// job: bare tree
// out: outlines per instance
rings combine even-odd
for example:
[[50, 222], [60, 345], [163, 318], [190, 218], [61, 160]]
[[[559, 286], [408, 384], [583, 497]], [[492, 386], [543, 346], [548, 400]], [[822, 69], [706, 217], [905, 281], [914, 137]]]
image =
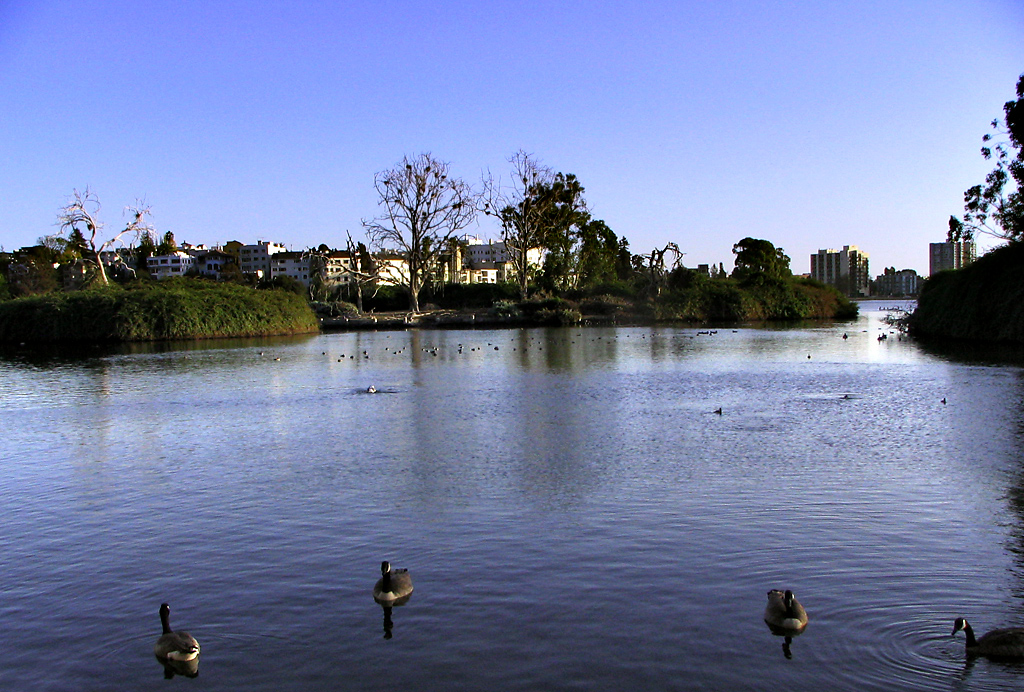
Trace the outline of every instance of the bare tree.
[[[670, 242], [662, 248], [655, 248], [648, 254], [634, 255], [634, 260], [638, 265], [638, 269], [646, 274], [648, 281], [648, 290], [653, 297], [659, 296], [666, 282], [669, 273], [678, 268], [685, 253], [682, 253], [676, 243]], [[666, 262], [666, 254], [670, 259]]]
[[58, 215], [59, 234], [65, 234], [70, 238], [77, 233], [83, 238], [92, 257], [83, 257], [84, 261], [94, 263], [98, 270], [101, 282], [105, 285], [109, 283], [101, 255], [116, 244], [122, 243], [123, 236], [131, 234], [137, 237], [155, 232], [145, 219], [152, 214], [149, 206], [137, 201], [135, 206], [125, 208], [125, 214], [128, 218], [125, 228], [107, 240], [103, 241], [100, 233], [104, 225], [97, 218], [101, 206], [97, 196], [87, 188], [82, 192], [74, 190], [66, 205], [62, 207]]
[[437, 160], [428, 152], [411, 159], [407, 156], [394, 167], [376, 174], [374, 184], [384, 213], [371, 220], [362, 220], [370, 241], [378, 250], [395, 249], [407, 263], [404, 279], [408, 288], [411, 310], [419, 313], [419, 293], [439, 254], [446, 250], [448, 240], [475, 219], [477, 195], [466, 182], [449, 176], [449, 163]]
[[350, 232], [346, 231], [347, 238], [346, 251], [349, 256], [349, 266], [346, 272], [346, 283], [355, 284], [356, 292], [356, 307], [359, 314], [363, 314], [363, 290], [366, 285], [376, 286], [379, 279], [378, 267], [362, 242], [356, 243], [353, 239]]
[[529, 251], [544, 247], [546, 218], [554, 201], [553, 196], [544, 193], [553, 186], [555, 175], [553, 170], [540, 164], [532, 154], [519, 150], [508, 159], [512, 169], [510, 183], [506, 186], [489, 175], [484, 180], [484, 193], [482, 209], [485, 214], [498, 218], [502, 227], [502, 239], [520, 291], [520, 297], [525, 300], [533, 266], [529, 263]]

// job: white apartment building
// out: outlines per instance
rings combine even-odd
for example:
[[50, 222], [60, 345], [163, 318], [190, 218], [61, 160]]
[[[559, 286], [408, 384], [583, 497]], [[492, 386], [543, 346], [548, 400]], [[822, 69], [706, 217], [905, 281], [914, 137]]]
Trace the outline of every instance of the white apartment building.
[[869, 257], [855, 245], [847, 245], [840, 251], [832, 249], [820, 249], [817, 253], [810, 256], [811, 274], [812, 278], [837, 288], [848, 296], [870, 296]]
[[270, 256], [270, 266], [268, 275], [271, 279], [281, 276], [288, 276], [308, 287], [311, 279], [310, 266], [310, 258], [308, 254], [302, 252], [284, 251], [275, 253]]
[[[470, 268], [474, 268], [491, 263], [499, 264], [509, 262], [510, 257], [504, 242], [486, 241], [467, 235], [464, 239], [467, 243], [464, 261]], [[534, 248], [527, 251], [527, 262], [532, 266], [540, 266], [543, 259], [543, 250], [539, 248]]]
[[352, 272], [359, 271], [359, 262], [357, 256], [346, 251], [333, 251], [328, 253], [324, 259], [324, 279], [327, 284], [335, 284], [339, 283], [344, 284], [351, 283], [353, 280]]
[[387, 285], [403, 285], [408, 283], [409, 279], [409, 266], [407, 261], [399, 255], [378, 255], [373, 258], [377, 266], [377, 273], [379, 283]]
[[273, 255], [287, 251], [284, 245], [265, 241], [259, 241], [254, 245], [243, 245], [239, 250], [239, 268], [243, 274], [254, 274], [261, 277], [271, 277], [271, 263], [270, 259]]
[[183, 276], [195, 265], [196, 259], [187, 252], [178, 250], [168, 255], [151, 256], [146, 259], [147, 269], [151, 275], [159, 280]]

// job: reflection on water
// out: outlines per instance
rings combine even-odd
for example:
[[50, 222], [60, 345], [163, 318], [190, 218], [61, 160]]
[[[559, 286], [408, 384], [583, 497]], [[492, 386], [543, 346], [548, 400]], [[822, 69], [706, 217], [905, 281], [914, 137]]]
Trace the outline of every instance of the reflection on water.
[[[186, 605], [206, 658], [198, 683], [209, 689], [317, 689], [342, 684], [352, 689], [766, 689], [1019, 689], [1020, 667], [965, 661], [963, 643], [949, 637], [949, 623], [960, 614], [994, 627], [1024, 623], [1024, 484], [1020, 456], [1024, 419], [1020, 367], [997, 359], [966, 360], [893, 336], [870, 305], [856, 323], [701, 331], [682, 327], [381, 332], [65, 354], [6, 354], [0, 362], [4, 438], [0, 445], [0, 567], [4, 590], [0, 613], [16, 652], [5, 660], [5, 683], [13, 688], [145, 689], [165, 683], [152, 670], [152, 609], [164, 601]], [[797, 639], [764, 632], [764, 593], [779, 583], [793, 589], [811, 610], [815, 623]], [[383, 554], [416, 572], [416, 603], [382, 611], [369, 599], [367, 579]], [[111, 641], [101, 666], [81, 639]]]
[[383, 627], [384, 633], [383, 638], [388, 640], [393, 637], [394, 621], [393, 623], [392, 612], [394, 607], [399, 607], [404, 605], [410, 600], [411, 596], [406, 596], [387, 604], [377, 601], [383, 611]]
[[179, 675], [190, 678], [196, 678], [199, 673], [199, 659], [195, 658], [187, 661], [181, 661], [161, 658], [157, 655], [156, 659], [162, 666], [165, 679], [172, 679], [175, 675]]

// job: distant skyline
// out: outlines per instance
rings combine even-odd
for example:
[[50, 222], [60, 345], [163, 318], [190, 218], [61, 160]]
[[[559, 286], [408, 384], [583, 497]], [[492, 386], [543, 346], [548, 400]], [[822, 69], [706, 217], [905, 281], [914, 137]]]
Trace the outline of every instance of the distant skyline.
[[[594, 217], [603, 220], [639, 254], [675, 241], [685, 253], [684, 264], [733, 264], [732, 245], [745, 236], [768, 239], [791, 256], [793, 273], [808, 273], [810, 255], [820, 249], [856, 245], [870, 255], [872, 278], [890, 266], [928, 273], [928, 244], [945, 240], [948, 216], [963, 214], [963, 190], [982, 181], [993, 165], [980, 156], [981, 140], [1024, 71], [1024, 4], [1017, 0], [870, 2], [538, 2], [197, 2], [11, 0], [0, 6], [0, 245], [11, 251], [56, 231], [56, 213], [75, 187], [97, 193], [108, 229], [122, 223], [121, 209], [141, 198], [151, 206], [157, 232], [172, 231], [179, 242], [275, 241], [294, 249], [364, 238], [361, 221], [379, 214], [372, 177], [407, 156], [429, 151], [475, 184], [485, 171], [508, 177], [508, 156], [522, 148], [553, 169], [578, 176]], [[489, 219], [465, 231], [498, 240], [498, 229]], [[996, 243], [980, 236], [979, 254]]]

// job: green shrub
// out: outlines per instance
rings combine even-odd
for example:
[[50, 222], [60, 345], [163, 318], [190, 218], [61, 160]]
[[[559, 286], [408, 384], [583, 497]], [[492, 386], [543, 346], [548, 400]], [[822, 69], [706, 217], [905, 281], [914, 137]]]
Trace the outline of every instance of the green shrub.
[[600, 315], [605, 316], [618, 314], [624, 312], [630, 308], [630, 301], [623, 298], [611, 295], [597, 295], [581, 300], [579, 306], [579, 311], [585, 315]]

